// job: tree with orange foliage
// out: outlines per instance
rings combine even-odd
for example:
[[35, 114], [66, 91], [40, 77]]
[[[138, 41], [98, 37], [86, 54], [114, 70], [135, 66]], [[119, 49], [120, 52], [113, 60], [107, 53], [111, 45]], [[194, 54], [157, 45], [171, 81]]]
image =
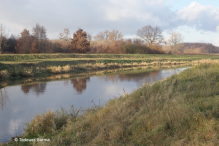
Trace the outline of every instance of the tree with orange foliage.
[[89, 51], [90, 51], [90, 41], [87, 40], [87, 33], [81, 29], [80, 28], [76, 31], [77, 32], [73, 34], [73, 38], [71, 42], [70, 52], [75, 53], [85, 53]]
[[29, 54], [30, 52], [30, 51], [32, 40], [28, 30], [26, 29], [24, 29], [21, 34], [21, 36], [18, 40], [17, 42], [17, 46], [15, 47], [16, 53], [21, 54]]
[[39, 53], [39, 49], [37, 47], [37, 42], [35, 38], [33, 37], [32, 36], [32, 40], [30, 53]]
[[24, 29], [21, 34], [21, 36], [18, 40], [17, 42], [17, 46], [15, 48], [16, 53], [21, 54], [37, 53], [39, 53], [39, 49], [37, 47], [37, 43], [35, 37], [31, 36], [28, 30], [26, 29]]

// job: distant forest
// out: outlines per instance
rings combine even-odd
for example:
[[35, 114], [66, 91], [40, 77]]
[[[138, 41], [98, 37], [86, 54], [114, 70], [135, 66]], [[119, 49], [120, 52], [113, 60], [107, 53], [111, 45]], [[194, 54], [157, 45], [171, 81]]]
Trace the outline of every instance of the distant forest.
[[18, 37], [12, 34], [9, 38], [5, 31], [2, 25], [0, 25], [0, 54], [22, 54], [45, 53], [101, 53], [124, 54], [165, 54], [163, 53], [174, 54], [180, 53], [187, 54], [192, 54], [215, 53], [219, 53], [219, 48], [211, 44], [207, 43], [187, 43], [183, 42], [183, 37], [180, 33], [176, 32], [171, 32], [168, 38], [165, 40], [162, 34], [162, 31], [159, 27], [145, 26], [138, 30], [137, 31], [137, 37], [132, 39], [124, 39], [122, 33], [117, 30], [111, 30], [113, 31], [105, 30], [104, 32], [100, 32], [96, 35], [92, 37], [91, 35], [80, 28], [71, 36], [69, 29], [65, 28], [59, 35], [59, 38], [50, 40], [47, 37], [46, 28], [37, 24], [32, 28], [32, 32], [26, 29], [24, 29]]
[[203, 53], [219, 53], [219, 47], [213, 45], [209, 43], [189, 43], [186, 42], [181, 44], [182, 45], [180, 49], [181, 52], [188, 53], [198, 54]]

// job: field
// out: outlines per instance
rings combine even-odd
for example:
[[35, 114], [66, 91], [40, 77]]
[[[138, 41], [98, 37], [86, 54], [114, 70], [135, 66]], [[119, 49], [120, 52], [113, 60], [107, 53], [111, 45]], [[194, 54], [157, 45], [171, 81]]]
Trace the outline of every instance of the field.
[[[146, 85], [130, 94], [125, 94], [119, 98], [111, 100], [103, 107], [94, 107], [85, 111], [80, 116], [78, 110], [73, 108], [70, 112], [63, 109], [61, 111], [53, 112], [48, 111], [42, 115], [38, 115], [29, 123], [22, 138], [39, 138], [50, 139], [50, 142], [30, 143], [23, 143], [19, 142], [15, 145], [87, 145], [128, 145], [132, 146], [137, 145], [176, 145], [180, 146], [187, 145], [219, 145], [219, 124], [218, 120], [219, 114], [219, 108], [218, 104], [219, 100], [219, 62], [209, 60], [202, 64], [194, 66], [177, 75], [174, 75], [168, 79], [151, 84]], [[13, 145], [15, 144], [12, 140], [8, 145]]]
[[131, 67], [144, 66], [152, 66], [173, 65], [180, 64], [189, 65], [194, 63], [198, 63], [204, 59], [213, 59], [211, 60], [219, 59], [219, 55], [181, 55], [153, 54], [15, 54], [11, 55], [7, 54], [2, 54], [0, 57], [0, 80], [9, 79], [20, 78], [24, 77], [43, 76], [54, 74], [57, 74], [73, 72], [75, 73], [95, 70], [99, 70], [117, 68]]

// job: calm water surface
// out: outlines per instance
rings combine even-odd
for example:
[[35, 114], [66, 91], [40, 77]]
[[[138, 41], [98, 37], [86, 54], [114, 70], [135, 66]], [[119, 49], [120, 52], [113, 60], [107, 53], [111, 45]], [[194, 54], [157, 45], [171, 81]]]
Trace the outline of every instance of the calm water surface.
[[29, 85], [19, 85], [7, 87], [0, 89], [0, 142], [6, 142], [10, 140], [12, 136], [21, 135], [25, 126], [24, 123], [30, 122], [31, 118], [35, 118], [36, 114], [40, 114], [50, 109], [50, 110], [54, 111], [63, 107], [68, 109], [72, 104], [76, 108], [81, 108], [83, 104], [84, 109], [94, 106], [94, 104], [102, 106], [109, 100], [115, 97], [118, 97], [123, 94], [125, 89], [125, 93], [130, 93], [134, 90], [140, 87], [146, 83], [154, 82], [180, 72], [188, 68], [187, 66], [183, 68], [171, 69], [167, 69], [156, 71], [136, 73], [124, 73], [111, 75], [99, 76], [94, 76], [83, 78], [78, 78], [66, 80], [56, 81], [52, 81], [44, 83], [33, 84]]

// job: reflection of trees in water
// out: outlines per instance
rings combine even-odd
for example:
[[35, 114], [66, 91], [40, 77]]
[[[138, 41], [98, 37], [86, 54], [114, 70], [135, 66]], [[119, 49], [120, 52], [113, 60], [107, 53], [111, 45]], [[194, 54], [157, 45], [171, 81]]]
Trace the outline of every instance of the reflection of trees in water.
[[30, 93], [28, 92], [32, 89], [38, 96], [40, 93], [44, 93], [44, 92], [46, 88], [46, 83], [38, 83], [36, 84], [27, 85], [23, 85], [22, 84], [21, 89], [25, 94]]
[[64, 85], [67, 86], [69, 85], [69, 80], [64, 80]]
[[151, 72], [135, 73], [124, 74], [112, 75], [99, 77], [101, 78], [105, 80], [105, 81], [109, 81], [109, 80], [113, 82], [124, 81], [128, 81], [139, 82], [143, 80], [145, 81], [143, 82], [150, 82], [152, 80], [156, 80], [156, 78], [158, 75], [160, 71], [151, 71]]
[[6, 103], [6, 102], [8, 99], [7, 93], [5, 89], [5, 88], [1, 89], [0, 90], [0, 103], [2, 111], [3, 111], [3, 108]]
[[86, 85], [87, 81], [90, 81], [90, 77], [86, 78], [82, 78], [76, 79], [71, 79], [71, 84], [73, 84], [73, 88], [77, 90], [75, 91], [79, 92], [77, 93], [80, 94], [86, 89]]

